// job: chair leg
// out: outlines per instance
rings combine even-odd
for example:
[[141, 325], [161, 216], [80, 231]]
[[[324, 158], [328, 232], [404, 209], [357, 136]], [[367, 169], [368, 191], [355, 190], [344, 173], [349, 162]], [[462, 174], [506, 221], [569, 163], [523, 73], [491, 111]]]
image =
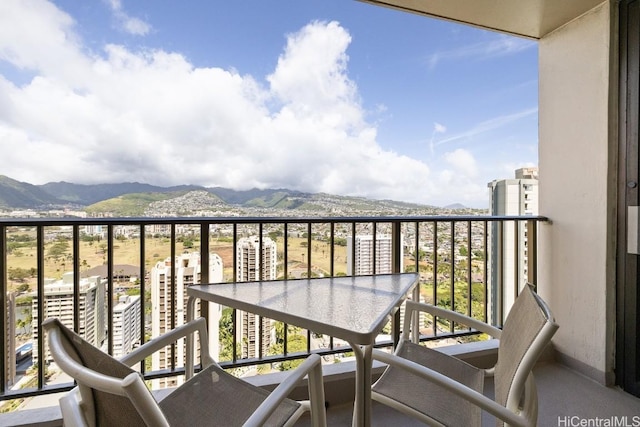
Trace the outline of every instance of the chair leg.
[[323, 375], [320, 359], [315, 367], [308, 373], [308, 382], [309, 394], [311, 405], [311, 413], [312, 425], [318, 427], [326, 427], [326, 414], [324, 390]]

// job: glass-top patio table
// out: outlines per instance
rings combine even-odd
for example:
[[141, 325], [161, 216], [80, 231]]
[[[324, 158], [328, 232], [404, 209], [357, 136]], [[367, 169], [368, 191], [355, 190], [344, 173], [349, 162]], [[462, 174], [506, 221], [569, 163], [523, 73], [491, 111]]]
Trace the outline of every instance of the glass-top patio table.
[[[188, 287], [187, 320], [194, 319], [196, 299], [213, 302], [304, 328], [316, 333], [320, 333], [342, 339], [350, 344], [356, 357], [356, 385], [353, 423], [357, 426], [370, 426], [371, 400], [371, 377], [372, 363], [371, 352], [377, 336], [395, 311], [418, 283], [419, 276], [413, 272], [367, 276], [320, 278], [196, 285]], [[190, 339], [187, 344], [187, 352], [192, 352]]]

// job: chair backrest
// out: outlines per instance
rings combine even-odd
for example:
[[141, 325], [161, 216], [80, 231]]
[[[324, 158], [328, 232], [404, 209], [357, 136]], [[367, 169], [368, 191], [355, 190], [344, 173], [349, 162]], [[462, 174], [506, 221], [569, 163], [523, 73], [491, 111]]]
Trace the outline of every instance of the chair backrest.
[[[108, 425], [119, 426], [142, 426], [146, 425], [143, 419], [131, 400], [124, 381], [139, 381], [145, 387], [141, 377], [129, 367], [93, 346], [77, 334], [66, 327], [56, 318], [50, 318], [43, 322], [43, 327], [47, 333], [50, 351], [54, 360], [63, 371], [75, 379], [78, 385], [82, 403], [82, 409], [86, 423], [90, 426], [104, 426]], [[157, 405], [149, 392], [148, 399], [143, 394], [142, 398], [148, 404]]]
[[[502, 330], [497, 361], [494, 374], [496, 401], [511, 410], [516, 412], [521, 406], [525, 408], [523, 415], [531, 418], [534, 425], [537, 417], [537, 398], [531, 372], [537, 360], [551, 340], [558, 327], [548, 306], [534, 291], [532, 285], [527, 285], [522, 290], [511, 308]], [[528, 381], [532, 383], [525, 387]], [[523, 394], [527, 388], [523, 401]]]

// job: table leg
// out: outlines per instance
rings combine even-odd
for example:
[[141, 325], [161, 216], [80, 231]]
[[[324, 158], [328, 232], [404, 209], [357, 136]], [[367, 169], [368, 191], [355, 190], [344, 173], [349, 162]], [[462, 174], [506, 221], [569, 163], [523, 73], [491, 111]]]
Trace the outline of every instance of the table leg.
[[[186, 357], [185, 376], [187, 380], [191, 378], [194, 374], [194, 345], [193, 334], [188, 334], [186, 338]], [[195, 318], [195, 307], [196, 297], [189, 296], [187, 304], [187, 323], [191, 321]]]
[[356, 383], [354, 407], [352, 425], [358, 427], [362, 426], [367, 427], [371, 426], [371, 386], [372, 364], [372, 345], [360, 346], [351, 344], [356, 360]]

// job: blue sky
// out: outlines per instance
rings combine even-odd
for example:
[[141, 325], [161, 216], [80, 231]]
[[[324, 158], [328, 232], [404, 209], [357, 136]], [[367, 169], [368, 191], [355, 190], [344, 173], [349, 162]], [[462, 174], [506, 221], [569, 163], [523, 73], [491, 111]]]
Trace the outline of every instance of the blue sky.
[[494, 179], [512, 178], [516, 168], [537, 165], [537, 46], [535, 42], [348, 0], [258, 0], [178, 2], [174, 0], [1, 0], [0, 5], [0, 159], [0, 174], [38, 185], [56, 180], [90, 184], [135, 181], [159, 185], [195, 184], [239, 189], [278, 188], [406, 201], [442, 206], [455, 203], [481, 208], [488, 206], [487, 183]]

